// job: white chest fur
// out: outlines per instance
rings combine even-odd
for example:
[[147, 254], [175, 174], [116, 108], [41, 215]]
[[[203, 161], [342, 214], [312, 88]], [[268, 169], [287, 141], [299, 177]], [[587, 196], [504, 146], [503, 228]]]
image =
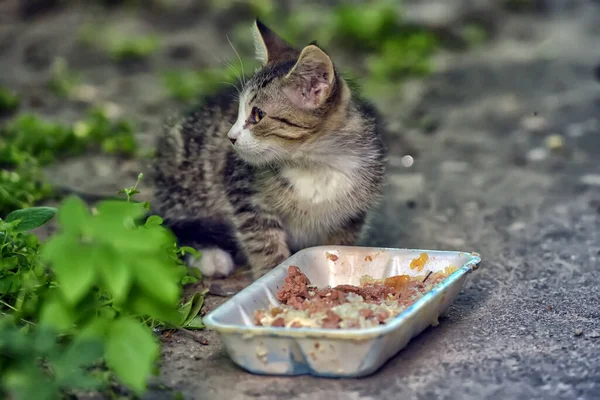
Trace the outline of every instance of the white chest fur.
[[342, 198], [348, 195], [352, 188], [352, 181], [350, 176], [343, 172], [329, 167], [322, 167], [313, 169], [304, 169], [290, 168], [282, 171], [282, 175], [290, 182], [297, 197], [302, 204], [327, 207], [333, 206]]
[[301, 248], [324, 244], [333, 227], [338, 228], [347, 215], [353, 212], [354, 199], [353, 198], [354, 184], [351, 176], [337, 169], [320, 167], [312, 169], [285, 169], [281, 174], [286, 178], [292, 187], [293, 193], [293, 200], [289, 199], [295, 206], [288, 210], [295, 210], [285, 218], [285, 223], [290, 246], [296, 250]]

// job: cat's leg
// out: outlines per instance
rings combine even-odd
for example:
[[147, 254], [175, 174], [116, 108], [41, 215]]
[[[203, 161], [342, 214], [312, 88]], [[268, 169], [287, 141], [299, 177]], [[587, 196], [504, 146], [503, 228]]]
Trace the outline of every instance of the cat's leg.
[[326, 240], [326, 245], [355, 246], [358, 242], [363, 228], [365, 224], [365, 217], [361, 215], [361, 216], [352, 219], [342, 226], [331, 233]]
[[245, 254], [254, 279], [259, 278], [290, 256], [290, 251], [286, 242], [286, 233], [279, 218], [271, 213], [262, 208], [252, 207], [245, 205], [235, 217], [235, 224], [237, 228], [237, 236], [239, 243]]

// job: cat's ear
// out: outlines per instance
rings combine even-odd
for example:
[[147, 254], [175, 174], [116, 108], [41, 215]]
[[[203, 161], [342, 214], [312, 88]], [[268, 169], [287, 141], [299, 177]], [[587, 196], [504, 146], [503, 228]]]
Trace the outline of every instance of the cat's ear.
[[333, 63], [330, 58], [325, 52], [315, 45], [312, 44], [305, 47], [301, 53], [295, 65], [284, 80], [283, 92], [289, 98], [292, 103], [301, 108], [315, 108], [321, 106], [327, 99], [331, 93], [333, 87], [335, 75]]
[[297, 52], [290, 44], [285, 41], [256, 18], [253, 29], [253, 34], [255, 49], [255, 53], [256, 59], [264, 65], [282, 60], [292, 53]]

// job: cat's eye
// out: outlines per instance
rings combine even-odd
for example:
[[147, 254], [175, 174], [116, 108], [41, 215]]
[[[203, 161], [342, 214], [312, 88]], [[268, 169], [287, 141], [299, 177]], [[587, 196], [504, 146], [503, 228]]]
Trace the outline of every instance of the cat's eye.
[[264, 113], [261, 109], [257, 107], [253, 107], [251, 112], [249, 121], [254, 124], [256, 124], [261, 120], [264, 118]]

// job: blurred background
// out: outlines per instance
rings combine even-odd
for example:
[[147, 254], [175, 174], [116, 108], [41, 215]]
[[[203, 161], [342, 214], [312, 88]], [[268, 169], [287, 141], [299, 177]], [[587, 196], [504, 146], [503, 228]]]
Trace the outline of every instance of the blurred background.
[[[361, 86], [365, 96], [378, 107], [386, 121], [389, 162], [384, 201], [376, 212], [364, 244], [377, 246], [474, 251], [482, 254], [484, 264], [455, 304], [446, 324], [422, 336], [373, 381], [330, 383], [303, 378], [271, 381], [274, 398], [288, 391], [307, 394], [319, 390], [334, 397], [333, 389], [372, 394], [384, 399], [419, 394], [419, 398], [498, 398], [594, 398], [598, 392], [598, 323], [600, 235], [600, 1], [592, 0], [235, 1], [231, 0], [0, 0], [0, 218], [16, 209], [33, 205], [55, 205], [68, 193], [78, 194], [90, 203], [135, 184], [139, 172], [147, 172], [155, 140], [165, 120], [176, 116], [222, 85], [238, 84], [237, 74], [254, 72], [251, 26], [255, 16], [298, 48], [315, 40], [329, 52], [338, 68]], [[243, 375], [227, 361], [217, 336], [207, 332], [208, 341], [198, 344], [183, 334], [166, 342], [161, 380], [193, 397], [198, 393], [219, 393], [218, 398], [232, 398], [241, 391], [252, 396], [265, 392], [264, 381]], [[152, 183], [144, 176], [138, 199], [152, 201]], [[210, 310], [224, 300], [212, 288], [206, 305]], [[234, 293], [247, 283], [222, 282], [222, 292]], [[446, 350], [459, 345], [461, 356]], [[569, 352], [569, 363], [560, 358]]]
[[[426, 245], [451, 248], [480, 242], [484, 233], [494, 236], [517, 220], [519, 211], [529, 215], [553, 194], [551, 177], [568, 168], [583, 168], [597, 160], [598, 138], [599, 2], [579, 0], [479, 0], [329, 1], [325, 2], [204, 0], [87, 0], [1, 0], [0, 9], [0, 216], [31, 204], [53, 204], [67, 193], [76, 193], [91, 201], [115, 194], [119, 189], [133, 184], [139, 172], [146, 172], [156, 138], [165, 119], [173, 118], [222, 85], [237, 84], [238, 73], [251, 74], [256, 67], [250, 26], [256, 16], [286, 39], [300, 47], [316, 39], [332, 56], [339, 69], [359, 84], [366, 97], [377, 105], [386, 119], [390, 157], [386, 199], [375, 225], [394, 236], [369, 235], [369, 243], [383, 245]], [[143, 179], [140, 198], [152, 200], [151, 182]], [[477, 227], [456, 233], [456, 223]], [[489, 225], [483, 218], [499, 218]]]
[[[255, 15], [285, 38], [300, 47], [317, 39], [346, 75], [357, 80], [366, 96], [384, 112], [390, 132], [391, 164], [404, 172], [426, 172], [433, 162], [452, 175], [474, 167], [522, 168], [528, 161], [549, 162], [565, 162], [565, 140], [580, 139], [581, 133], [597, 126], [584, 118], [572, 136], [565, 138], [566, 131], [550, 129], [543, 104], [534, 99], [541, 93], [547, 94], [546, 102], [564, 103], [576, 95], [570, 81], [581, 76], [581, 83], [593, 79], [593, 63], [597, 61], [597, 6], [585, 1], [519, 0], [480, 0], [330, 1], [324, 2], [203, 0], [87, 0], [1, 0], [0, 5], [0, 165], [0, 216], [17, 208], [54, 199], [65, 193], [76, 192], [89, 197], [109, 195], [133, 182], [153, 152], [153, 142], [165, 119], [174, 116], [223, 84], [235, 83], [237, 72], [253, 73], [255, 66], [250, 28]], [[395, 182], [410, 197], [424, 185], [414, 173]], [[141, 196], [151, 198], [151, 189], [145, 179]], [[541, 135], [529, 136], [518, 131], [542, 131]], [[588, 86], [582, 97], [597, 88]]]

